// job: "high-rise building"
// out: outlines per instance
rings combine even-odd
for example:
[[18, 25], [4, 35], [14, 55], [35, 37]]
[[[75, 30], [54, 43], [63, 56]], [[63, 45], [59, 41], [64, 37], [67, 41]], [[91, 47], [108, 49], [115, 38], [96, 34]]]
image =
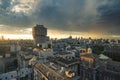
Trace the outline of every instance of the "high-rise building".
[[39, 45], [49, 40], [49, 38], [47, 36], [47, 28], [46, 28], [42, 25], [36, 25], [36, 26], [32, 28], [32, 32], [34, 40], [36, 45]]
[[51, 45], [49, 38], [47, 35], [47, 28], [46, 28], [42, 25], [36, 25], [36, 26], [32, 28], [32, 32], [34, 40], [35, 45], [41, 48], [48, 48], [49, 45]]

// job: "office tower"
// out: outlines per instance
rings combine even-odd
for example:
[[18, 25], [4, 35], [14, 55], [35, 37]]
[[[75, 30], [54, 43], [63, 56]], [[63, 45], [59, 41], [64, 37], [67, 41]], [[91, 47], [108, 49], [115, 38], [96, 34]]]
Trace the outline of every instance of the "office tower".
[[36, 25], [36, 26], [32, 28], [32, 32], [34, 40], [35, 45], [40, 47], [44, 46], [42, 44], [47, 42], [48, 40], [49, 42], [49, 37], [47, 37], [47, 28], [46, 28], [42, 25]]

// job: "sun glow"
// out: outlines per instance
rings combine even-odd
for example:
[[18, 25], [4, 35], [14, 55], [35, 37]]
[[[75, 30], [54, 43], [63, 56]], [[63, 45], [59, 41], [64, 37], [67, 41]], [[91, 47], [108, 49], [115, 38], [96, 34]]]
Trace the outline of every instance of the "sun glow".
[[0, 36], [4, 36], [5, 39], [32, 39], [32, 35], [26, 34], [1, 34]]

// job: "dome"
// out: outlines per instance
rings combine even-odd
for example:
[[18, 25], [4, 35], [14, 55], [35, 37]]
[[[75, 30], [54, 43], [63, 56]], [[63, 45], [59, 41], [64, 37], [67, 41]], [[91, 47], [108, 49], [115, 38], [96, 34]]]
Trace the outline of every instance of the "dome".
[[109, 59], [110, 58], [102, 54], [100, 54], [99, 57], [100, 59], [105, 60]]

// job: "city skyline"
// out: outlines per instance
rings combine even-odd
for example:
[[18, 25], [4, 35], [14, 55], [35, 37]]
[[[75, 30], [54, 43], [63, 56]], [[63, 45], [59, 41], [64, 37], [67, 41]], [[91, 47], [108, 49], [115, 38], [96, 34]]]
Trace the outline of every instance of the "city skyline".
[[[48, 32], [47, 36], [49, 36], [52, 40], [52, 38], [55, 39], [55, 38], [58, 39], [67, 38], [71, 36], [74, 38], [82, 38], [80, 37], [86, 38], [90, 38], [91, 37], [93, 39], [98, 39], [102, 38], [107, 39], [119, 39], [119, 36], [113, 35], [112, 36], [110, 35], [94, 34], [84, 33], [69, 31], [59, 31], [59, 32], [56, 30], [48, 30]], [[4, 37], [4, 39], [33, 39], [32, 32], [33, 31], [28, 31], [30, 32], [26, 34], [19, 33], [17, 34], [13, 33], [15, 34], [11, 33], [10, 35], [9, 33], [5, 34], [7, 33], [2, 33], [0, 34], [0, 38]], [[32, 30], [32, 28], [30, 29]]]
[[95, 0], [90, 0], [92, 1], [86, 0], [68, 0], [64, 1], [56, 0], [0, 0], [0, 36], [5, 36], [5, 38], [16, 39], [32, 39], [31, 29], [34, 25], [38, 24], [43, 25], [48, 28], [48, 36], [50, 36], [52, 38], [65, 38], [70, 36], [70, 35], [74, 37], [82, 37], [89, 38], [87, 37], [98, 38], [108, 38], [119, 39], [120, 37], [120, 33], [119, 31], [120, 27], [119, 20], [120, 22], [119, 9], [120, 11], [119, 5], [120, 1], [116, 1], [102, 0], [103, 1]]

